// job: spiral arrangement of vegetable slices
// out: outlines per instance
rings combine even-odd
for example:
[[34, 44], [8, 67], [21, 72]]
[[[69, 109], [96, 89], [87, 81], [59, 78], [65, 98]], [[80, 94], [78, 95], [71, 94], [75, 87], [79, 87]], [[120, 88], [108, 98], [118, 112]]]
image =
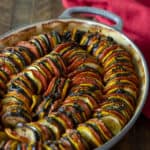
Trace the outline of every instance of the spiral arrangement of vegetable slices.
[[9, 80], [15, 75], [21, 71], [27, 66], [31, 64], [32, 62], [50, 52], [56, 45], [61, 43], [61, 37], [59, 33], [53, 31], [53, 32], [45, 34], [41, 34], [37, 36], [32, 37], [29, 41], [21, 41], [16, 44], [16, 46], [12, 47], [7, 47], [0, 51], [0, 87], [1, 85], [0, 93], [0, 97], [2, 97], [6, 92], [7, 87], [6, 85]]
[[[105, 143], [121, 131], [121, 130], [130, 119], [136, 107], [136, 102], [138, 97], [139, 87], [139, 80], [133, 63], [131, 54], [124, 48], [115, 42], [111, 37], [107, 37], [98, 32], [87, 32], [74, 29], [70, 31], [64, 31], [63, 33], [53, 32], [46, 34], [41, 34], [33, 37], [28, 41], [21, 41], [16, 46], [6, 48], [0, 52], [0, 84], [1, 88], [0, 93], [1, 98], [0, 103], [1, 110], [0, 114], [2, 125], [0, 132], [0, 148], [7, 149], [29, 149], [64, 150], [84, 150], [93, 149]], [[5, 66], [3, 61], [6, 61]]]

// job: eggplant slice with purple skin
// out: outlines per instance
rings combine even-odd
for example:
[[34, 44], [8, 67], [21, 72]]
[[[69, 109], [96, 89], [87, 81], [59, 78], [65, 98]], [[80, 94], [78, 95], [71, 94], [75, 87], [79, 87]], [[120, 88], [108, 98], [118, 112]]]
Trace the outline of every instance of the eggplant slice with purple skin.
[[0, 138], [0, 146], [5, 149], [18, 149], [23, 150], [27, 149], [64, 150], [84, 150], [93, 149], [102, 145], [114, 136], [118, 134], [130, 119], [136, 107], [139, 88], [139, 78], [135, 69], [131, 54], [123, 47], [118, 44], [110, 37], [105, 36], [98, 32], [85, 31], [74, 29], [60, 33], [55, 31], [30, 37], [28, 41], [20, 41], [15, 46], [6, 48], [0, 52], [0, 97], [2, 97], [0, 102], [1, 110], [0, 114], [4, 132], [0, 131], [1, 140]]

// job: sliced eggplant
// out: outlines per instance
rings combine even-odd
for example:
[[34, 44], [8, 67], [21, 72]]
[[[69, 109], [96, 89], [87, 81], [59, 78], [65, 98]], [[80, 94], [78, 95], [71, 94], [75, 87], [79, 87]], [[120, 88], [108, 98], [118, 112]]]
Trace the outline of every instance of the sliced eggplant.
[[111, 132], [100, 119], [96, 118], [91, 118], [93, 119], [89, 119], [86, 123], [87, 124], [93, 128], [99, 135], [101, 138], [103, 142], [105, 142], [111, 139], [113, 135], [112, 134]]
[[67, 147], [65, 140], [68, 140], [68, 146], [70, 146], [70, 150], [72, 148], [76, 150], [81, 150], [81, 149], [83, 150], [88, 149], [87, 144], [83, 139], [80, 134], [80, 133], [76, 131], [78, 130], [67, 130], [67, 131], [62, 137], [60, 140], [59, 145], [60, 148], [63, 148], [61, 147], [65, 148], [65, 144]]
[[52, 47], [49, 39], [47, 35], [48, 34], [41, 34], [37, 37], [42, 40], [42, 43], [45, 43], [46, 47], [47, 53], [51, 51], [52, 49]]
[[29, 42], [35, 46], [39, 56], [42, 57], [44, 55], [44, 51], [42, 46], [40, 42], [38, 41], [40, 40], [38, 40], [34, 38], [35, 39], [31, 39]]
[[117, 116], [116, 118], [114, 115], [109, 114], [106, 112], [102, 112], [100, 108], [99, 110], [96, 111], [93, 116], [95, 118], [97, 118], [101, 120], [113, 135], [114, 136], [120, 132], [123, 127], [120, 122]]
[[42, 56], [43, 56], [49, 52], [47, 51], [51, 51], [50, 50], [48, 46], [48, 41], [46, 40], [48, 40], [45, 36], [44, 34], [40, 34], [40, 35], [35, 36], [31, 38], [31, 42], [33, 40], [34, 41], [36, 46], [41, 49], [39, 50], [42, 52], [40, 52]]
[[9, 126], [15, 126], [17, 123], [22, 122], [22, 123], [31, 121], [31, 116], [29, 110], [26, 110], [28, 109], [24, 106], [19, 105], [15, 104], [14, 105], [10, 104], [8, 105], [6, 105], [2, 107], [2, 122], [6, 127]]
[[[51, 124], [46, 120], [48, 119], [43, 118], [45, 119], [41, 119], [36, 122], [41, 125], [42, 126], [43, 126], [47, 129], [48, 139], [55, 140], [56, 140], [56, 135], [55, 135], [57, 131], [57, 128], [51, 126]], [[56, 130], [53, 130], [54, 129]]]
[[0, 79], [4, 80], [2, 81], [6, 83], [9, 79], [9, 77], [7, 73], [3, 70], [0, 69]]
[[78, 97], [74, 98], [70, 97], [68, 98], [67, 98], [63, 104], [65, 104], [62, 106], [65, 106], [71, 103], [75, 106], [73, 107], [77, 107], [75, 108], [78, 109], [78, 110], [81, 114], [84, 120], [87, 120], [91, 114], [92, 110], [91, 112], [91, 109], [87, 103], [81, 99], [77, 98]]
[[34, 54], [30, 51], [30, 49], [24, 46], [19, 46], [19, 45], [15, 47], [15, 50], [19, 52], [24, 59], [24, 60], [28, 66], [29, 65], [36, 59], [36, 58]]
[[54, 47], [62, 42], [62, 39], [60, 34], [58, 33], [60, 32], [55, 31], [51, 31], [50, 34], [53, 40], [55, 46]]
[[93, 127], [85, 123], [84, 124], [80, 124], [77, 128], [77, 130], [81, 135], [84, 140], [88, 143], [90, 148], [95, 148], [101, 146], [103, 143], [101, 138], [98, 134], [93, 128]]
[[122, 128], [121, 124], [120, 124], [118, 119], [116, 117], [109, 115], [107, 116], [105, 116], [101, 118], [101, 119], [109, 130], [113, 133], [114, 136], [118, 134], [120, 132]]
[[21, 127], [18, 126], [13, 130], [9, 128], [5, 129], [6, 134], [10, 137], [15, 140], [17, 140], [21, 142], [29, 143], [30, 144], [34, 144], [39, 141], [40, 141], [41, 137], [39, 132], [35, 127], [28, 125], [24, 125], [26, 124], [22, 125]]
[[[102, 39], [104, 40], [99, 41], [99, 43], [97, 47], [92, 51], [92, 54], [100, 60], [100, 57], [104, 50], [108, 48], [109, 47], [108, 43], [106, 39]], [[94, 42], [93, 41], [93, 43], [94, 43]]]
[[87, 120], [87, 117], [84, 111], [84, 107], [79, 105], [82, 104], [77, 101], [70, 101], [72, 102], [67, 102], [64, 104], [62, 105], [64, 106], [73, 107], [73, 110], [75, 111], [72, 112], [75, 117], [78, 118], [79, 122], [80, 123], [85, 122], [83, 121]]
[[14, 140], [8, 140], [3, 147], [4, 149], [5, 150], [16, 150], [18, 143], [18, 141]]
[[0, 55], [0, 69], [7, 73], [9, 76], [16, 74], [19, 72], [19, 69], [15, 63], [13, 62], [12, 58], [9, 58], [4, 55]]
[[7, 48], [1, 51], [1, 53], [5, 55], [7, 57], [11, 58], [16, 65], [17, 65], [20, 70], [20, 71], [24, 69], [27, 65], [26, 60], [25, 62], [24, 58], [20, 52], [14, 47], [15, 48], [11, 47], [9, 48]]
[[100, 71], [96, 70], [97, 65], [93, 64], [95, 65], [91, 65], [94, 63], [88, 64], [85, 63], [79, 66], [78, 67], [77, 69], [72, 72], [71, 71], [68, 75], [69, 78], [71, 78], [76, 75], [83, 72], [88, 71], [89, 71], [99, 74], [101, 77], [102, 73], [102, 68], [101, 67], [97, 67], [101, 70], [98, 70]]
[[52, 117], [46, 117], [46, 119], [49, 124], [49, 128], [51, 128], [54, 132], [55, 137], [56, 139], [54, 140], [57, 140], [61, 137], [62, 133], [66, 132], [65, 131], [65, 130], [63, 126], [59, 121]]
[[7, 107], [7, 104], [10, 104], [10, 107], [12, 102], [12, 104], [14, 103], [18, 104], [17, 103], [21, 105], [22, 104], [24, 104], [26, 108], [26, 109], [30, 110], [28, 109], [30, 104], [31, 104], [30, 99], [27, 98], [26, 95], [25, 95], [21, 92], [19, 92], [15, 90], [13, 91], [8, 92], [2, 100], [2, 109], [4, 104], [4, 107], [6, 105]]
[[70, 80], [65, 80], [64, 78], [54, 77], [49, 84], [47, 89], [44, 94], [43, 99], [43, 100], [39, 105], [37, 109], [36, 114], [41, 118], [42, 118], [49, 113], [53, 111], [59, 107], [63, 101], [66, 95], [67, 89], [68, 89]]
[[22, 41], [18, 43], [17, 42], [17, 46], [25, 48], [29, 50], [32, 56], [33, 54], [35, 59], [40, 58], [40, 55], [36, 46], [30, 42], [28, 41]]

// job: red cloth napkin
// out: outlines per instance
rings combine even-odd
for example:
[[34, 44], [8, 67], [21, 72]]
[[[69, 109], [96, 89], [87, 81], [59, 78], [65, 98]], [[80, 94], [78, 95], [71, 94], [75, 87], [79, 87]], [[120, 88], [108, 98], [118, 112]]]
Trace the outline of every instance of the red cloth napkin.
[[[63, 5], [67, 8], [75, 6], [88, 6], [102, 8], [110, 11], [120, 16], [123, 20], [124, 25], [123, 29], [123, 33], [124, 33], [140, 48], [146, 59], [150, 71], [150, 0], [61, 0], [63, 1]], [[143, 112], [149, 119], [150, 117], [150, 95], [149, 95], [143, 110]], [[106, 20], [102, 20], [102, 18], [100, 17], [95, 17], [101, 22], [105, 22], [106, 24]]]

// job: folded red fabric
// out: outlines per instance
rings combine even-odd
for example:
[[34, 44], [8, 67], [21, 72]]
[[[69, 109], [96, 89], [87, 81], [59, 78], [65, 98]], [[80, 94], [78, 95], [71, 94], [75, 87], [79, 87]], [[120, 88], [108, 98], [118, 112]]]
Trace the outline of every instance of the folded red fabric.
[[[88, 6], [102, 8], [110, 11], [118, 15], [122, 18], [124, 25], [123, 29], [123, 33], [129, 37], [141, 50], [145, 57], [146, 58], [149, 69], [150, 71], [150, 43], [149, 45], [150, 39], [150, 33], [149, 35], [150, 27], [150, 1], [148, 0], [127, 0], [123, 1], [119, 0], [62, 0], [63, 2], [64, 7], [69, 8], [69, 7], [78, 6]], [[150, 117], [150, 93], [144, 107], [143, 112], [149, 119]], [[97, 20], [101, 22], [108, 23], [107, 21], [102, 18], [96, 16]]]

